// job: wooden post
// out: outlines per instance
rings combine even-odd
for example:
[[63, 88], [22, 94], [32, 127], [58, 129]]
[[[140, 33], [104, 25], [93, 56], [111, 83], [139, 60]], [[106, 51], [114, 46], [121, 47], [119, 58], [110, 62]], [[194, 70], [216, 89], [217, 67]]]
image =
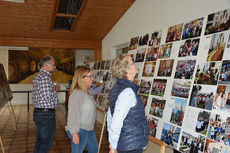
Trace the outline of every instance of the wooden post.
[[100, 152], [100, 148], [103, 136], [104, 129], [106, 122], [106, 116], [107, 116], [105, 111], [104, 111], [99, 108], [97, 108], [98, 111], [104, 114], [104, 118], [101, 132], [99, 141], [98, 146], [98, 153]]
[[152, 136], [149, 136], [149, 140], [150, 140], [156, 143], [157, 144], [159, 144], [161, 146], [160, 153], [165, 153], [165, 147], [168, 146], [165, 142], [158, 139]]
[[0, 140], [1, 148], [2, 152], [5, 153], [4, 148], [2, 141], [2, 139], [0, 135]]
[[13, 117], [13, 119], [12, 120], [15, 131], [16, 131], [16, 118], [12, 105], [11, 100], [12, 100], [11, 98], [9, 102], [8, 100], [7, 106], [8, 105], [9, 110]]

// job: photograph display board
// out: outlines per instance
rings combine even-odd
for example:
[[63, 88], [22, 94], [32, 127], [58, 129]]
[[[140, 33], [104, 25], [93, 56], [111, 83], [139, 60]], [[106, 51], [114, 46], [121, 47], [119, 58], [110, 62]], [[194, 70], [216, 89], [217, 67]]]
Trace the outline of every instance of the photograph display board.
[[12, 95], [8, 80], [7, 81], [7, 77], [3, 66], [0, 62], [0, 110], [12, 97]]
[[[230, 153], [230, 27], [230, 9], [225, 10], [210, 14], [204, 17], [195, 19], [174, 25], [164, 29], [152, 31], [147, 34], [142, 35], [131, 38], [128, 52], [136, 63], [138, 71], [139, 71], [134, 80], [139, 80], [140, 87], [138, 93], [141, 97], [145, 108], [146, 117], [149, 124], [149, 135], [153, 136], [163, 141], [173, 148], [181, 152], [190, 153]], [[112, 76], [110, 69], [113, 61], [109, 59], [110, 63], [106, 61], [106, 69], [99, 66], [103, 61], [96, 62], [92, 64], [96, 82], [103, 79], [106, 85], [97, 98], [98, 106], [107, 110], [109, 104], [108, 95], [116, 80]]]

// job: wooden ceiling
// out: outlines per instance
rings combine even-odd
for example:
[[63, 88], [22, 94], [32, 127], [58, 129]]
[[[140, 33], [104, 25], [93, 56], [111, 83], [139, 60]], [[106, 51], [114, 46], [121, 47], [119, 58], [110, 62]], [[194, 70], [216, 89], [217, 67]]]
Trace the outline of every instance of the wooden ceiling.
[[[87, 41], [95, 41], [100, 42], [116, 23], [120, 18], [133, 3], [136, 0], [86, 0], [85, 5], [76, 23], [74, 26], [72, 31], [62, 31], [52, 30], [51, 25], [52, 27], [53, 18], [55, 15], [55, 11], [58, 0], [25, 0], [25, 3], [21, 3], [7, 2], [0, 0], [0, 45], [9, 45], [11, 40], [13, 41], [17, 41], [16, 45], [26, 42], [24, 45], [32, 44], [40, 41], [44, 43], [50, 40], [52, 40], [54, 47], [55, 45], [55, 41], [60, 42], [75, 43], [80, 45], [82, 41], [87, 44]], [[28, 45], [33, 47], [37, 45]]]

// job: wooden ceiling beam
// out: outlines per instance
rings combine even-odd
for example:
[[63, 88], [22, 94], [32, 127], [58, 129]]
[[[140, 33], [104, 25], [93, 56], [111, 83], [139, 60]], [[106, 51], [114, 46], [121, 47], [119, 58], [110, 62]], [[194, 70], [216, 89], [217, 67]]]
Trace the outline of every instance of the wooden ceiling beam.
[[45, 39], [27, 38], [7, 37], [0, 37], [0, 46], [13, 46], [24, 47], [43, 48], [65, 48], [84, 49], [90, 49], [101, 48], [102, 44], [101, 40], [67, 40], [49, 39]]

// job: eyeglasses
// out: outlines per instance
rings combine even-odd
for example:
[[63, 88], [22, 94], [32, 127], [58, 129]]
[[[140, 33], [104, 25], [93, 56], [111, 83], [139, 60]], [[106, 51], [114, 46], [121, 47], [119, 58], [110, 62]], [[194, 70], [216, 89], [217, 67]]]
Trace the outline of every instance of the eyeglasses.
[[91, 79], [93, 79], [93, 75], [86, 75], [84, 76], [83, 77], [83, 78], [88, 77]]
[[49, 62], [48, 63], [48, 64], [54, 67], [56, 67], [56, 65]]

